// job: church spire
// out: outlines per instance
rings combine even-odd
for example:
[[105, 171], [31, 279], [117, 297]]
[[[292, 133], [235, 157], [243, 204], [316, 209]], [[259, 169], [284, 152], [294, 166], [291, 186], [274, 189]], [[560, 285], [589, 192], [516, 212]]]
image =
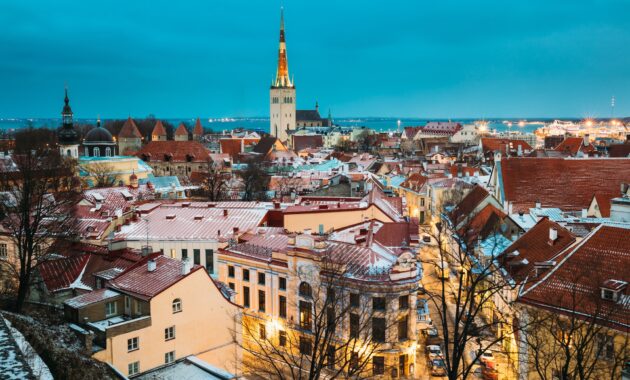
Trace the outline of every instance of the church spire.
[[71, 108], [69, 104], [68, 90], [66, 86], [65, 91], [64, 106], [62, 110], [62, 121], [63, 125], [66, 125], [72, 128], [73, 120], [73, 113]]
[[289, 76], [288, 69], [288, 65], [286, 49], [283, 8], [281, 8], [280, 27], [279, 48], [278, 63], [276, 77], [274, 87], [293, 87], [293, 83]]

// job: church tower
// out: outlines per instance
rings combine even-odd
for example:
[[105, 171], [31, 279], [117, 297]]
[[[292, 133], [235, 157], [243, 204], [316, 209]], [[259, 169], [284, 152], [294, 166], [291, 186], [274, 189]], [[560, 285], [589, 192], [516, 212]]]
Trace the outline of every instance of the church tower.
[[271, 135], [276, 137], [283, 142], [287, 142], [288, 138], [288, 132], [296, 129], [296, 92], [294, 84], [292, 80], [289, 76], [285, 37], [283, 11], [281, 8], [279, 51], [277, 69], [275, 80], [271, 85], [270, 92], [270, 131]]
[[69, 103], [67, 87], [65, 91], [64, 106], [61, 113], [62, 117], [62, 126], [58, 131], [58, 145], [60, 150], [60, 154], [63, 156], [71, 157], [75, 159], [79, 158], [78, 150], [80, 141], [78, 132], [74, 129], [73, 122], [73, 113]]

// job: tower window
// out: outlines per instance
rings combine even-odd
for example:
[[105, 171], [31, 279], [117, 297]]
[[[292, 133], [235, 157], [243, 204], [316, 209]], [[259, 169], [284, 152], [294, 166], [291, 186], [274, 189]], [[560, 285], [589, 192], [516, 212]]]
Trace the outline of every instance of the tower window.
[[93, 156], [96, 157], [100, 157], [100, 148], [96, 147], [93, 150]]

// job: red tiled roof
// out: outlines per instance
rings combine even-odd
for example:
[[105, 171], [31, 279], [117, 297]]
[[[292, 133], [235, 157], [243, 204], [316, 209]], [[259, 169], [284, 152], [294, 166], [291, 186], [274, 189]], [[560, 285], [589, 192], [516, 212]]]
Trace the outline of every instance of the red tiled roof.
[[470, 192], [467, 193], [464, 197], [455, 207], [450, 214], [451, 221], [453, 221], [456, 225], [460, 222], [465, 218], [472, 216], [471, 214], [478, 205], [486, 199], [489, 195], [488, 191], [480, 185], [475, 185]]
[[146, 161], [165, 161], [168, 156], [172, 162], [185, 162], [189, 160], [189, 158], [194, 162], [207, 162], [210, 158], [208, 149], [206, 149], [203, 145], [196, 141], [151, 141], [142, 147], [136, 154], [136, 156]]
[[480, 236], [485, 237], [494, 232], [498, 232], [497, 228], [499, 224], [507, 215], [502, 211], [490, 204], [488, 204], [471, 218], [469, 222], [464, 224], [464, 226], [458, 231], [458, 235], [467, 242], [475, 241]]
[[60, 290], [69, 288], [75, 281], [83, 271], [89, 258], [89, 254], [78, 254], [70, 257], [66, 257], [42, 262], [38, 267], [38, 271], [48, 291], [53, 292]]
[[580, 137], [566, 137], [554, 150], [567, 153], [574, 156], [580, 151], [587, 154], [596, 151], [593, 145], [591, 144], [584, 146], [584, 139]]
[[188, 136], [188, 131], [186, 127], [183, 122], [179, 124], [179, 125], [175, 132], [175, 135], [184, 135]]
[[626, 332], [630, 324], [630, 287], [626, 286], [621, 292], [619, 301], [602, 300], [600, 288], [612, 280], [619, 280], [627, 282], [630, 278], [630, 229], [624, 228], [602, 225], [578, 243], [565, 251], [554, 267], [542, 275], [533, 283], [524, 289], [518, 301], [558, 313], [565, 314], [575, 311], [579, 317], [597, 318], [599, 323]]
[[429, 122], [422, 128], [422, 132], [425, 133], [439, 134], [448, 135], [453, 135], [459, 131], [462, 127], [460, 123], [452, 122]]
[[602, 217], [606, 218], [610, 217], [611, 203], [611, 199], [613, 198], [600, 194], [595, 194], [594, 197], [599, 208]]
[[199, 118], [197, 118], [193, 131], [193, 135], [198, 135], [200, 136], [204, 134], [203, 128], [202, 126]]
[[323, 135], [292, 135], [293, 143], [293, 148], [295, 152], [300, 151], [306, 148], [318, 148], [323, 146]]
[[415, 126], [417, 127], [405, 127], [403, 133], [404, 136], [408, 139], [413, 139], [418, 132], [419, 131], [423, 128], [419, 126]]
[[103, 288], [83, 294], [65, 301], [65, 304], [73, 308], [78, 309], [89, 305], [95, 303], [100, 302], [117, 297], [121, 296], [120, 294], [111, 290], [104, 288]]
[[514, 151], [518, 150], [518, 146], [520, 146], [523, 152], [532, 150], [532, 147], [528, 143], [523, 140], [514, 139], [492, 138], [482, 138], [481, 142], [484, 153], [498, 151], [502, 153], [506, 153], [506, 149], [509, 149], [510, 151]]
[[[148, 256], [143, 260], [127, 270], [116, 278], [110, 281], [109, 287], [113, 289], [128, 293], [143, 299], [147, 300], [152, 298], [187, 276], [182, 274], [182, 270], [183, 262], [179, 260], [168, 258], [158, 254]], [[150, 259], [154, 259], [156, 263], [156, 267], [154, 271], [149, 272], [147, 262]], [[195, 265], [191, 270], [189, 274], [204, 268], [200, 266]]]
[[386, 247], [399, 247], [408, 246], [413, 242], [418, 242], [419, 227], [417, 221], [417, 220], [409, 222], [382, 223], [382, 225], [374, 235], [374, 240]]
[[135, 123], [131, 117], [129, 117], [124, 124], [118, 135], [118, 138], [142, 138], [142, 136], [140, 132]]
[[238, 154], [242, 152], [242, 139], [238, 138], [228, 138], [219, 140], [221, 153], [229, 154], [234, 159]]
[[[546, 218], [542, 218], [538, 223], [529, 230], [505, 250], [499, 258], [499, 262], [515, 281], [523, 281], [529, 275], [533, 275], [534, 263], [541, 262], [552, 260], [557, 254], [576, 241], [575, 237], [571, 232], [560, 225]], [[557, 238], [551, 245], [549, 238], [550, 229], [557, 229]], [[517, 256], [514, 252], [518, 252]]]
[[627, 142], [623, 144], [616, 144], [610, 145], [608, 149], [609, 155], [611, 157], [615, 157], [619, 158], [624, 157], [630, 157], [630, 142]]
[[165, 136], [168, 134], [167, 133], [161, 121], [162, 120], [157, 120], [157, 121], [151, 134], [153, 135], [151, 136]]
[[559, 158], [512, 157], [501, 160], [500, 164], [504, 195], [506, 200], [514, 203], [514, 210], [533, 208], [539, 199], [543, 207], [555, 207], [567, 211], [576, 211], [588, 208], [594, 194], [610, 198], [619, 196], [620, 184], [630, 180], [630, 159], [601, 159], [591, 158], [585, 159]]
[[402, 183], [401, 183], [400, 187], [401, 187], [415, 191], [419, 191], [424, 185], [427, 182], [428, 178], [424, 176], [419, 173], [413, 173]]
[[455, 164], [450, 166], [450, 172], [452, 176], [453, 177], [457, 177], [459, 176], [464, 177], [469, 176], [473, 176], [476, 174], [474, 173], [479, 173], [479, 169], [474, 167], [464, 166], [460, 164]]

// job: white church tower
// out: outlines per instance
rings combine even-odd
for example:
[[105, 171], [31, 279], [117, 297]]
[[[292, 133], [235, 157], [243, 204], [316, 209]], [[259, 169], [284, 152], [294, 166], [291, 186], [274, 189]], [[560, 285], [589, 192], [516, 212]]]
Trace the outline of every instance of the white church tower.
[[296, 130], [296, 91], [293, 82], [289, 77], [284, 26], [283, 10], [281, 9], [280, 31], [279, 52], [276, 77], [270, 88], [270, 133], [281, 141], [286, 143], [288, 139], [288, 131]]

